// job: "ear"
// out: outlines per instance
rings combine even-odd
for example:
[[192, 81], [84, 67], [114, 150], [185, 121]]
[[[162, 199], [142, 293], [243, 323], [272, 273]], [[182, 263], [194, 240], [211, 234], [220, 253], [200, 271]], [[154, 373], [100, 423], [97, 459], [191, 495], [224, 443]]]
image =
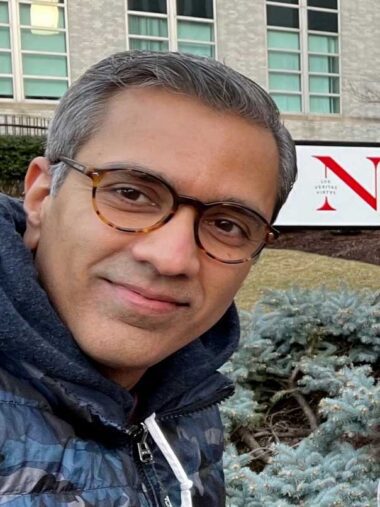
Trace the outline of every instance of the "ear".
[[34, 250], [38, 245], [45, 206], [49, 200], [51, 181], [51, 177], [49, 171], [49, 163], [47, 159], [43, 157], [36, 157], [30, 164], [27, 171], [24, 182], [25, 194], [24, 203], [24, 207], [27, 217], [26, 230], [24, 236], [24, 243], [29, 249]]

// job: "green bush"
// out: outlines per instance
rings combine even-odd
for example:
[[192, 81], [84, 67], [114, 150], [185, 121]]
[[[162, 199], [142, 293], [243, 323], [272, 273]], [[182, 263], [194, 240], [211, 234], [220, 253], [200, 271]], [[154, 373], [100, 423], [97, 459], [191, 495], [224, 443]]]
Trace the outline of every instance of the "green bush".
[[30, 161], [36, 156], [43, 155], [44, 151], [45, 138], [34, 136], [0, 136], [0, 191], [15, 195], [19, 194], [22, 190], [22, 185], [24, 177]]

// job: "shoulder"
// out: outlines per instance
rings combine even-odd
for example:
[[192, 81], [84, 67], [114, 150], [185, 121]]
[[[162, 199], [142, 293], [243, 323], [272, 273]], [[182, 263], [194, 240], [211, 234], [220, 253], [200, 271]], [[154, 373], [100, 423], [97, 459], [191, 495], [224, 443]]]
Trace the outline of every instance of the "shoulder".
[[77, 434], [73, 426], [52, 410], [47, 399], [33, 387], [33, 379], [28, 379], [9, 371], [5, 368], [0, 368], [0, 497], [6, 505], [37, 505], [43, 504], [66, 505], [75, 500], [83, 499], [83, 505], [90, 501], [91, 505], [101, 505], [104, 499], [108, 505], [115, 505], [125, 498], [126, 504], [137, 505], [136, 494], [138, 487], [138, 477], [134, 466], [124, 447], [109, 448], [90, 438], [83, 438]]
[[3, 358], [1, 354], [0, 359], [0, 409], [4, 414], [4, 410], [14, 407], [23, 407], [26, 409], [37, 409], [51, 412], [51, 409], [45, 397], [35, 389], [29, 379], [19, 376], [16, 371], [11, 372], [1, 364]]
[[16, 222], [23, 219], [24, 217], [23, 204], [21, 199], [11, 197], [5, 194], [0, 193], [0, 217], [4, 217], [8, 220], [12, 220]]
[[20, 232], [23, 232], [25, 228], [25, 214], [22, 200], [11, 197], [5, 194], [0, 193], [0, 223], [2, 224], [9, 223]]

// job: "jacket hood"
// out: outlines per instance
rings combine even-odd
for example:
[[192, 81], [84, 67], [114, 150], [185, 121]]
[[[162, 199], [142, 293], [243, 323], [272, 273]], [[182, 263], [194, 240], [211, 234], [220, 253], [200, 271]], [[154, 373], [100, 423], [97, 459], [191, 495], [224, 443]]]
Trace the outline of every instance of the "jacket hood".
[[[24, 245], [22, 237], [25, 230], [25, 216], [21, 201], [0, 194], [0, 350], [7, 362], [8, 369], [15, 369], [26, 378], [51, 393], [50, 401], [75, 412], [77, 417], [93, 422], [100, 419], [103, 423], [116, 428], [125, 428], [133, 408], [134, 401], [132, 395], [125, 389], [106, 378], [96, 369], [95, 365], [80, 349], [50, 303], [46, 293], [39, 284], [32, 254]], [[239, 327], [236, 308], [233, 304], [221, 319], [206, 333], [185, 347], [148, 370], [136, 387], [139, 401], [139, 414], [146, 415], [154, 411], [158, 412], [171, 401], [177, 399], [211, 375], [230, 357], [238, 345]]]

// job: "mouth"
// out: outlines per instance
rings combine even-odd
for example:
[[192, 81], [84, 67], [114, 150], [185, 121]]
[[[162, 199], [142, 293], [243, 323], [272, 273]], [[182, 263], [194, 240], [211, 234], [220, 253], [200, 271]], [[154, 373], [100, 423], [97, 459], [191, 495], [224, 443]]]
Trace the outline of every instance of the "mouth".
[[128, 307], [132, 306], [141, 311], [144, 311], [156, 313], [166, 313], [176, 311], [182, 308], [190, 307], [190, 302], [184, 300], [166, 293], [157, 292], [140, 287], [128, 284], [106, 280], [111, 287], [117, 299], [121, 300], [122, 304]]

